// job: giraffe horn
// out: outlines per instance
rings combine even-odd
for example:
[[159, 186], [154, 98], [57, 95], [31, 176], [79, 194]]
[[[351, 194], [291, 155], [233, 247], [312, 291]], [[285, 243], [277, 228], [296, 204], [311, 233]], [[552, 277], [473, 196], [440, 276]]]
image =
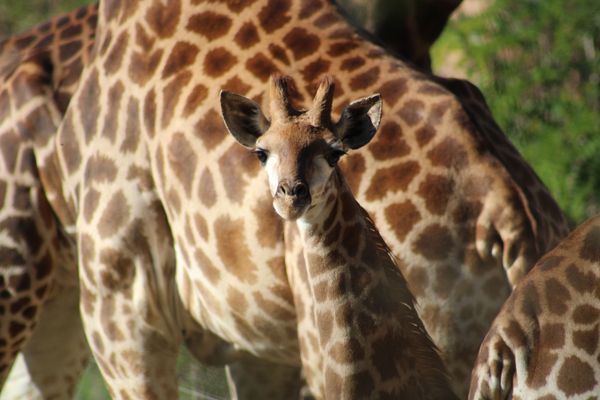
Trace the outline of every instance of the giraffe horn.
[[299, 113], [291, 106], [289, 95], [288, 84], [290, 77], [276, 75], [271, 77], [270, 84], [270, 108], [271, 120], [286, 119], [293, 115], [297, 115]]
[[333, 78], [329, 76], [324, 76], [321, 81], [313, 102], [312, 106], [308, 113], [310, 122], [313, 126], [329, 126], [331, 122], [331, 117], [333, 96], [335, 88], [335, 84]]

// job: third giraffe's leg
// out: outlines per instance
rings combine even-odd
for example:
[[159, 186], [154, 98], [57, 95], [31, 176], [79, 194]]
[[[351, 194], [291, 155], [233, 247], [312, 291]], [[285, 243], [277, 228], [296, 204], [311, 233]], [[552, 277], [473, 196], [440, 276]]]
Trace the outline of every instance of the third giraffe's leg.
[[83, 331], [79, 310], [79, 291], [77, 286], [71, 285], [57, 285], [52, 296], [46, 303], [31, 337], [22, 350], [15, 362], [2, 393], [1, 399], [68, 399], [73, 398], [74, 391], [80, 376], [89, 358], [89, 352]]
[[16, 182], [9, 177], [0, 183], [4, 204], [0, 209], [0, 384], [4, 382], [14, 359], [29, 339], [38, 320], [42, 309], [51, 291], [57, 263], [57, 254], [55, 246], [57, 242], [55, 221], [42, 191], [35, 185], [28, 185]]

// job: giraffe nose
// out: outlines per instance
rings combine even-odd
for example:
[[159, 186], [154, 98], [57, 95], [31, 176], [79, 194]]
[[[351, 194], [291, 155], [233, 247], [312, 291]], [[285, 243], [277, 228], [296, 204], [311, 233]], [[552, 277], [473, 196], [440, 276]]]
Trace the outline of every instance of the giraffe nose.
[[292, 183], [285, 181], [279, 184], [277, 190], [277, 194], [281, 195], [293, 197], [297, 199], [304, 199], [309, 196], [309, 192], [308, 187], [305, 183], [301, 181], [297, 181]]

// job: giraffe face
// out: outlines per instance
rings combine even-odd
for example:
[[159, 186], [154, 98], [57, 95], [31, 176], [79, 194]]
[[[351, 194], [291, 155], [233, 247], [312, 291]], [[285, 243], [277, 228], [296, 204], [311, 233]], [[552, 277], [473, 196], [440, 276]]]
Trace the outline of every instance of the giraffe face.
[[299, 218], [309, 209], [323, 203], [327, 187], [338, 160], [346, 151], [342, 143], [326, 128], [314, 127], [300, 117], [297, 121], [281, 124], [274, 124], [257, 140], [254, 151], [266, 170], [275, 210], [283, 219], [292, 220]]
[[275, 210], [283, 219], [292, 220], [300, 218], [310, 209], [315, 208], [325, 200], [328, 185], [340, 157], [349, 149], [357, 149], [368, 143], [376, 132], [381, 116], [381, 99], [378, 94], [352, 102], [344, 110], [338, 123], [333, 123], [330, 118], [333, 96], [333, 81], [326, 77], [319, 87], [311, 108], [305, 111], [298, 111], [291, 106], [287, 86], [287, 78], [275, 78], [271, 81], [270, 94], [270, 121], [265, 117], [259, 105], [251, 100], [235, 94], [226, 92], [221, 92], [221, 107], [224, 120], [228, 130], [238, 142], [254, 151], [260, 161], [266, 169]]

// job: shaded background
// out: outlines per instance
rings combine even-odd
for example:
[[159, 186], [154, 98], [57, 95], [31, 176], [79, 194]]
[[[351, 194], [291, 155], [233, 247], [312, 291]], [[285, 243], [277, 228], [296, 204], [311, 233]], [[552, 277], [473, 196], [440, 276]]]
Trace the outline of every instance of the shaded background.
[[[548, 187], [574, 226], [600, 211], [600, 0], [464, 0], [431, 51], [433, 71], [444, 76], [467, 78], [477, 84], [483, 92], [498, 123]], [[70, 10], [88, 2], [81, 0], [0, 0], [0, 38], [26, 29], [50, 16]], [[194, 363], [185, 354], [180, 358], [181, 398], [219, 398], [227, 394], [221, 370], [203, 368]], [[108, 398], [96, 368], [92, 362], [80, 386], [77, 398], [91, 399]]]

